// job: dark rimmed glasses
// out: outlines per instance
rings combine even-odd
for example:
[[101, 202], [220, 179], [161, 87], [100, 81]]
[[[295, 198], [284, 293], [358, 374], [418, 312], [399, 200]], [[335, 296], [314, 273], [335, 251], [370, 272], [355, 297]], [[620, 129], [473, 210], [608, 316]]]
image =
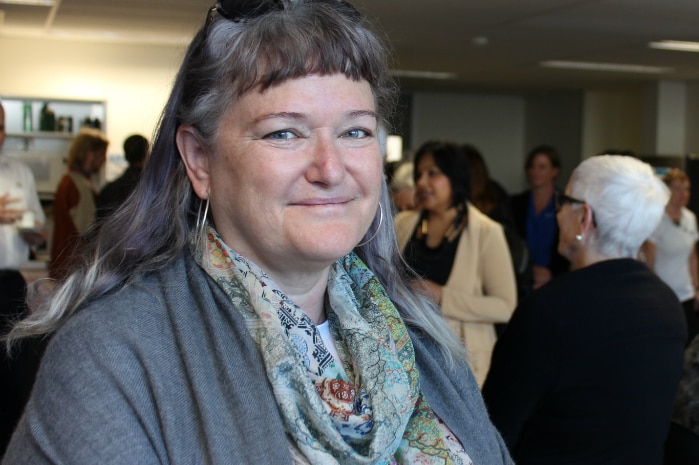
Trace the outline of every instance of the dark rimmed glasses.
[[586, 204], [586, 201], [569, 196], [559, 191], [554, 191], [554, 207], [557, 213], [565, 204], [571, 203], [569, 204]]
[[565, 204], [581, 204], [588, 205], [592, 213], [592, 217], [593, 223], [596, 227], [596, 222], [594, 212], [587, 202], [584, 200], [569, 196], [561, 192], [556, 190], [554, 193], [554, 207], [556, 212], [558, 213]]

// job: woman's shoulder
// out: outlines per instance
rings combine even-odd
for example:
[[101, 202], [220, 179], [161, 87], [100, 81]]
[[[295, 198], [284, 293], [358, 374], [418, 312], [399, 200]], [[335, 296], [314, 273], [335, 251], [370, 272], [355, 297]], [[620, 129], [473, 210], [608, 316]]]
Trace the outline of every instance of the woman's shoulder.
[[397, 214], [394, 218], [394, 224], [396, 231], [397, 238], [401, 248], [407, 243], [419, 220], [420, 216], [420, 211], [404, 211]]
[[504, 230], [501, 224], [487, 216], [470, 203], [468, 203], [468, 226], [466, 230], [468, 234], [475, 234], [482, 240], [494, 237], [502, 237], [503, 241], [505, 240]]
[[689, 209], [685, 207], [683, 208], [682, 209], [682, 215], [685, 220], [689, 222], [696, 229], [697, 222], [695, 213], [693, 212]]
[[420, 211], [407, 210], [397, 213], [394, 218], [395, 225], [401, 225], [413, 223], [417, 223], [417, 221], [420, 215]]
[[97, 299], [72, 314], [52, 338], [62, 344], [77, 344], [81, 345], [134, 338], [136, 340], [145, 335], [156, 336], [163, 334], [163, 322], [167, 321], [167, 310], [166, 299], [162, 292], [155, 276], [146, 276], [140, 278], [120, 289]]
[[188, 268], [184, 258], [180, 257], [161, 270], [141, 275], [122, 287], [97, 298], [71, 316], [55, 335], [54, 339], [104, 340], [124, 338], [137, 340], [146, 336], [150, 340], [164, 335], [169, 322], [175, 317], [181, 307], [187, 305], [190, 284], [197, 279]]

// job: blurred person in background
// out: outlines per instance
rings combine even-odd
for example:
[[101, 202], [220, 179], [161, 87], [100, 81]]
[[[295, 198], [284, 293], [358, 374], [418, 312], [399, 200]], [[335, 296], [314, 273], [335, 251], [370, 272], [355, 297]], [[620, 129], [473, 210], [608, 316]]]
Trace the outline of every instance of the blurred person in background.
[[415, 192], [415, 188], [413, 176], [413, 162], [404, 162], [397, 166], [389, 180], [389, 185], [394, 206], [397, 212], [416, 209]]
[[512, 262], [502, 226], [482, 213], [470, 203], [471, 186], [468, 158], [462, 147], [451, 142], [427, 141], [416, 151], [414, 176], [419, 210], [399, 213], [395, 219], [399, 244], [407, 262], [423, 279], [413, 282], [417, 288], [424, 288], [441, 309], [443, 315], [462, 339], [469, 354], [469, 363], [479, 384], [483, 382], [488, 371], [492, 349], [496, 339], [494, 324], [508, 322], [516, 304], [516, 288]]
[[[7, 333], [15, 321], [27, 315], [28, 311], [26, 304], [26, 281], [20, 270], [30, 259], [30, 247], [45, 242], [45, 231], [41, 228], [46, 218], [36, 190], [34, 177], [29, 167], [17, 160], [6, 155], [3, 151], [5, 136], [5, 110], [0, 102], [0, 335]], [[0, 350], [0, 456], [1, 458], [29, 395], [42, 348], [33, 341], [28, 341], [11, 358], [4, 350]]]
[[685, 350], [683, 370], [674, 403], [672, 421], [665, 447], [665, 461], [663, 465], [695, 465], [699, 463], [699, 334], [693, 338]]
[[134, 190], [139, 179], [149, 151], [149, 142], [144, 136], [137, 134], [133, 134], [125, 139], [123, 146], [125, 159], [128, 164], [127, 168], [121, 176], [104, 186], [97, 197], [97, 220], [102, 219], [108, 216], [124, 202]]
[[699, 236], [695, 214], [687, 208], [689, 202], [691, 189], [689, 177], [684, 171], [676, 168], [663, 175], [663, 180], [670, 190], [670, 197], [661, 220], [657, 228], [644, 244], [642, 255], [649, 267], [655, 271], [659, 277], [671, 287], [683, 306], [688, 328], [688, 343], [699, 333], [699, 320], [697, 316], [697, 293], [699, 293], [699, 263], [697, 256], [696, 244]]
[[649, 165], [631, 157], [605, 155], [588, 158], [575, 169], [564, 192], [557, 193], [557, 218], [560, 230], [559, 251], [570, 261], [572, 271], [556, 278], [521, 302], [494, 349], [491, 369], [482, 391], [492, 419], [502, 434], [518, 465], [596, 464], [659, 465], [663, 464], [663, 447], [669, 428], [673, 402], [681, 372], [683, 351], [687, 335], [682, 309], [672, 290], [636, 257], [643, 242], [659, 223], [669, 196], [666, 186], [657, 178]]
[[70, 272], [81, 237], [96, 220], [96, 200], [97, 192], [93, 182], [94, 176], [98, 174], [106, 160], [106, 152], [109, 141], [98, 129], [82, 128], [72, 140], [67, 159], [67, 171], [59, 182], [53, 204], [54, 221], [48, 270], [51, 278], [62, 279]]
[[526, 239], [533, 264], [533, 288], [537, 289], [547, 283], [555, 276], [566, 272], [571, 264], [557, 251], [559, 233], [554, 206], [554, 194], [558, 189], [555, 183], [560, 171], [561, 165], [560, 156], [554, 147], [547, 145], [540, 145], [530, 151], [525, 162], [525, 168], [529, 189], [510, 198], [518, 234]]
[[[509, 201], [509, 196], [503, 187], [498, 182], [491, 178], [485, 161], [479, 150], [474, 146], [467, 144], [463, 146], [468, 157], [471, 176], [471, 200], [474, 206], [494, 220], [500, 223], [503, 227], [512, 259], [517, 284], [518, 302], [531, 292], [533, 284], [533, 273], [531, 257], [526, 241], [519, 235]], [[496, 328], [499, 334], [504, 329], [505, 323], [496, 323]]]

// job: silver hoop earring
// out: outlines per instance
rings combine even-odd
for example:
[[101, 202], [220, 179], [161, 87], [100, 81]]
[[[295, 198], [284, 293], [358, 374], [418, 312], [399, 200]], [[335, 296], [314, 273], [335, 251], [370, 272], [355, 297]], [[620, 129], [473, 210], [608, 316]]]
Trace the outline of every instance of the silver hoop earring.
[[383, 210], [380, 202], [379, 204], [379, 210], [380, 212], [379, 223], [374, 233], [366, 240], [356, 245], [355, 247], [360, 247], [365, 245], [375, 238], [379, 231], [382, 225], [384, 215], [383, 214]]
[[[195, 237], [198, 244], [203, 236], [203, 232], [206, 224], [206, 219], [208, 214], [209, 204], [209, 200], [208, 196], [204, 202], [203, 199], [200, 203], [197, 215], [196, 232]], [[205, 206], [203, 216], [201, 214], [202, 210], [202, 206], [205, 202]]]

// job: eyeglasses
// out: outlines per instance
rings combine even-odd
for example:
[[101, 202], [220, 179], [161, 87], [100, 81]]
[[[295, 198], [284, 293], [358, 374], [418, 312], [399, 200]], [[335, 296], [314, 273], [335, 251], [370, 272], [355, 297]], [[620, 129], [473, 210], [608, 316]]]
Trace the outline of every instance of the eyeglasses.
[[[272, 11], [284, 9], [284, 0], [217, 0], [214, 6], [209, 10], [205, 24], [204, 38], [208, 36], [209, 28], [214, 21], [217, 14], [230, 21], [237, 22], [253, 19], [268, 13]], [[362, 17], [359, 13], [351, 4], [344, 0], [324, 0], [329, 3], [335, 3], [343, 6], [347, 14], [356, 18]]]
[[[559, 191], [554, 191], [554, 207], [556, 212], [559, 212], [565, 204], [584, 204], [589, 206], [585, 200], [575, 198], [567, 195]], [[591, 207], [593, 226], [597, 227], [594, 212]]]
[[586, 204], [586, 201], [569, 196], [559, 191], [554, 191], [554, 206], [557, 213], [563, 206], [568, 203], [573, 204]]

